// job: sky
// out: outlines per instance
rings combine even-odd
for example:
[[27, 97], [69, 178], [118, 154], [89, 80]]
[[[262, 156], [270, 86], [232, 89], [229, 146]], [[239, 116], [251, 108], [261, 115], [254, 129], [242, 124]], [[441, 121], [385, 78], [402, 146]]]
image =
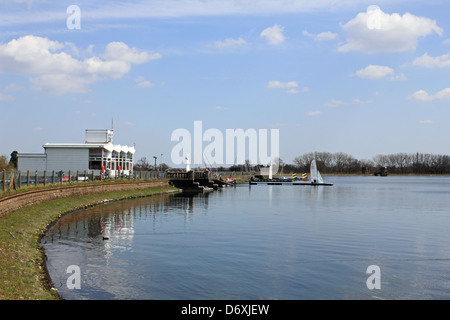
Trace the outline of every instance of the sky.
[[[361, 160], [396, 152], [450, 154], [450, 35], [450, 2], [442, 0], [425, 1], [303, 0], [211, 0], [89, 1], [0, 0], [0, 154], [9, 156], [11, 151], [42, 153], [44, 143], [83, 143], [86, 129], [115, 129], [114, 143], [136, 147], [135, 161], [146, 156], [153, 164], [153, 158], [173, 166], [172, 152], [179, 142], [171, 140], [176, 129], [187, 129], [194, 145], [194, 121], [201, 121], [203, 133], [209, 129], [221, 131], [225, 140], [227, 129], [279, 130], [279, 155], [285, 163], [293, 163], [294, 158], [308, 152], [344, 152]], [[200, 139], [202, 149], [210, 143]]]

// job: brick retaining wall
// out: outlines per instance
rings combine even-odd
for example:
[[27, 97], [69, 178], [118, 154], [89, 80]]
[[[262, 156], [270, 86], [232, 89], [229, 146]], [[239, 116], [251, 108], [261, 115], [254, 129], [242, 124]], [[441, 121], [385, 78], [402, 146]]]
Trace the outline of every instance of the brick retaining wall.
[[20, 208], [63, 197], [78, 196], [82, 196], [87, 194], [96, 193], [113, 192], [129, 190], [136, 190], [145, 189], [153, 187], [161, 187], [169, 185], [167, 181], [138, 181], [134, 182], [94, 183], [65, 186], [58, 186], [26, 191], [15, 194], [0, 197], [0, 218], [10, 212], [20, 209]]

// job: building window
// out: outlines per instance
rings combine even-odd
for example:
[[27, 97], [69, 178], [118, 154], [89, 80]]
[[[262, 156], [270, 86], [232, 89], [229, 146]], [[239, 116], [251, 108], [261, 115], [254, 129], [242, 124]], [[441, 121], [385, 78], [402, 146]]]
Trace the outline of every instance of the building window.
[[98, 149], [91, 148], [93, 149], [89, 149], [89, 169], [92, 170], [101, 170], [103, 154], [103, 150], [99, 148]]

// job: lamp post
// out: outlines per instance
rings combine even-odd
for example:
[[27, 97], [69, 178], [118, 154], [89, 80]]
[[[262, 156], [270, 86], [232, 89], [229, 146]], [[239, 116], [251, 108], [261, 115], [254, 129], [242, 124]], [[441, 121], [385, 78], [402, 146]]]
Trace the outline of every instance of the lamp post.
[[163, 155], [161, 152], [160, 163], [160, 171], [162, 171], [162, 159]]
[[152, 157], [155, 159], [155, 168], [154, 166], [155, 170], [156, 171], [157, 171], [156, 162], [157, 161], [157, 157], [155, 156]]

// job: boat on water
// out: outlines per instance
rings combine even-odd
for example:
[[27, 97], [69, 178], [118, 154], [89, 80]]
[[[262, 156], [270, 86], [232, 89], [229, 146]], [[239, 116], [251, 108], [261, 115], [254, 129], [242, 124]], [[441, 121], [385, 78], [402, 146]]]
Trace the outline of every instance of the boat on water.
[[292, 175], [292, 180], [295, 181], [309, 181], [309, 179], [306, 173], [303, 173], [301, 178], [298, 178], [297, 173], [294, 172]]
[[260, 183], [266, 183], [269, 185], [280, 185], [284, 184], [301, 185], [309, 185], [332, 186], [334, 183], [325, 183], [317, 167], [316, 160], [312, 160], [310, 167], [310, 174], [309, 179], [306, 173], [302, 173], [302, 178], [299, 179], [296, 173], [294, 172], [291, 178], [285, 177], [277, 178], [273, 178], [271, 169], [269, 167], [269, 178], [265, 180], [262, 174], [254, 176], [249, 179], [249, 185], [256, 185]]
[[310, 166], [310, 183], [313, 185], [326, 185], [330, 186], [334, 184], [331, 183], [325, 183], [317, 167], [316, 161], [317, 160], [313, 159]]
[[310, 173], [309, 182], [296, 182], [292, 184], [297, 185], [305, 185], [324, 186], [331, 186], [334, 184], [332, 183], [325, 183], [317, 167], [316, 161], [315, 159], [311, 161], [310, 169]]

